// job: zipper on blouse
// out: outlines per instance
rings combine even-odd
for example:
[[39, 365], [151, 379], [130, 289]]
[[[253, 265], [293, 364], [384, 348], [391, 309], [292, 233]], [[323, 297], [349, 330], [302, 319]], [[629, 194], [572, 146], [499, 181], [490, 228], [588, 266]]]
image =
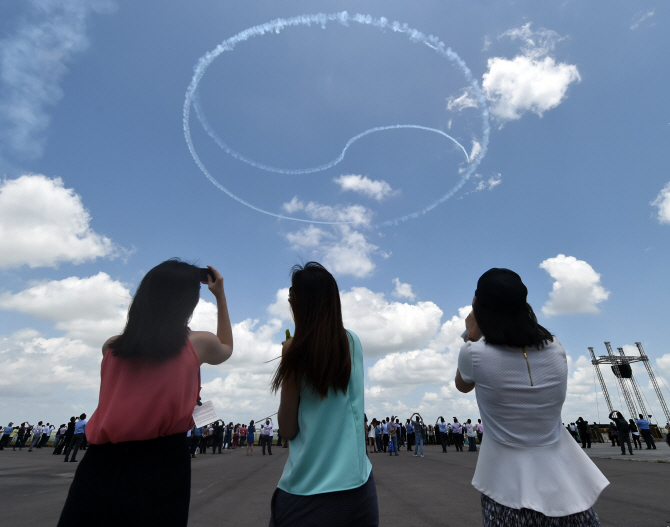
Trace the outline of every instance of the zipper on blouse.
[[525, 346], [522, 349], [527, 365], [529, 375], [531, 386], [534, 386], [533, 379], [532, 381], [532, 376], [530, 366], [527, 355]]

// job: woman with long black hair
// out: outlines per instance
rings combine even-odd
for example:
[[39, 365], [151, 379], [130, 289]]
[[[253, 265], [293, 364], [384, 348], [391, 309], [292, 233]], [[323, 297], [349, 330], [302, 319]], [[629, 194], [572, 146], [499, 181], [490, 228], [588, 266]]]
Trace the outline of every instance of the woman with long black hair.
[[471, 314], [466, 319], [467, 341], [460, 351], [455, 383], [458, 390], [465, 393], [475, 389], [481, 417], [487, 431], [487, 441], [482, 443], [472, 484], [481, 494], [484, 525], [500, 527], [523, 525], [596, 527], [601, 524], [592, 507], [601, 492], [609, 483], [561, 424], [561, 411], [566, 396], [568, 372], [565, 350], [554, 336], [539, 324], [531, 307], [527, 302], [527, 290], [519, 275], [507, 269], [494, 269], [485, 272], [478, 281]]
[[187, 325], [199, 300], [201, 273], [197, 267], [178, 260], [168, 260], [151, 269], [142, 280], [129, 309], [127, 323], [122, 334], [106, 341], [102, 348], [101, 384], [98, 407], [87, 424], [86, 431], [90, 447], [79, 464], [58, 524], [63, 527], [87, 526], [91, 523], [122, 526], [141, 525], [187, 526], [191, 480], [191, 460], [185, 435], [194, 425], [192, 413], [199, 399], [200, 385], [200, 367], [203, 363], [220, 364], [232, 356], [233, 337], [221, 275], [211, 266], [207, 284], [216, 299], [218, 309], [217, 334], [190, 330]]
[[282, 357], [272, 382], [272, 389], [281, 392], [278, 420], [283, 437], [290, 439], [289, 456], [277, 488], [272, 498], [270, 527], [315, 525], [322, 527], [377, 526], [379, 522], [376, 488], [365, 446], [363, 349], [358, 337], [343, 327], [340, 299], [336, 281], [324, 267], [315, 262], [293, 267], [289, 301], [295, 324], [295, 336], [283, 343]]

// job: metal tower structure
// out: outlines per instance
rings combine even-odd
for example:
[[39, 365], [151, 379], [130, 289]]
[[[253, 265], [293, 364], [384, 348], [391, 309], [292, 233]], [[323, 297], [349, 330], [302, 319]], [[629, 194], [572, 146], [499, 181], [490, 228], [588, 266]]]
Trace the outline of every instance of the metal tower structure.
[[658, 386], [653, 370], [650, 364], [649, 365], [649, 360], [640, 342], [635, 342], [636, 345], [640, 354], [641, 360], [644, 363], [650, 378], [652, 384], [657, 395], [661, 406], [666, 418], [667, 422], [670, 422], [670, 413], [663, 397], [661, 391]]
[[604, 379], [600, 370], [599, 364], [601, 363], [596, 358], [593, 347], [589, 347], [588, 349], [591, 355], [593, 364], [601, 385], [602, 391], [604, 396], [610, 413], [613, 411], [612, 403], [611, 402]]
[[[638, 403], [640, 411], [644, 416], [648, 415], [645, 405], [634, 376], [631, 368], [631, 376], [629, 380]], [[622, 364], [629, 366], [629, 362], [626, 357], [623, 348], [617, 348], [619, 352], [622, 359]], [[636, 419], [636, 415], [632, 415], [633, 419]]]
[[[631, 396], [621, 372], [620, 365], [624, 364], [623, 360], [616, 357], [609, 342], [605, 342], [609, 357], [612, 364], [612, 369], [618, 381], [631, 417], [635, 417], [639, 413]], [[628, 362], [626, 362], [627, 366]]]

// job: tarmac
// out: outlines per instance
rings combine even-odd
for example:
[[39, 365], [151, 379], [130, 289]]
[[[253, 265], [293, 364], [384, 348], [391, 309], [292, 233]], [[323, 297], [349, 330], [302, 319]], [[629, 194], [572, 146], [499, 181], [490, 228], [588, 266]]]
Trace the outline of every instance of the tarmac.
[[[416, 457], [402, 448], [397, 457], [381, 453], [370, 453], [378, 494], [381, 527], [416, 525], [423, 527], [454, 525], [482, 525], [480, 494], [470, 484], [479, 454], [472, 452], [456, 452], [452, 446], [445, 455], [439, 446], [426, 446], [424, 458]], [[273, 456], [263, 456], [260, 447], [254, 447], [254, 456], [246, 456], [244, 449], [226, 451], [221, 454], [203, 454], [192, 460], [192, 488], [189, 525], [269, 525], [270, 501], [287, 459], [288, 449], [273, 447]], [[596, 444], [586, 451], [610, 482], [594, 507], [603, 526], [630, 527], [670, 527], [670, 448], [664, 443], [659, 443], [656, 450], [634, 450], [634, 456], [621, 456], [619, 448], [604, 444]], [[61, 456], [52, 456], [52, 449], [14, 451], [10, 448], [0, 452], [0, 493], [3, 524], [23, 524], [37, 519], [40, 526], [56, 525], [78, 463], [64, 463]]]

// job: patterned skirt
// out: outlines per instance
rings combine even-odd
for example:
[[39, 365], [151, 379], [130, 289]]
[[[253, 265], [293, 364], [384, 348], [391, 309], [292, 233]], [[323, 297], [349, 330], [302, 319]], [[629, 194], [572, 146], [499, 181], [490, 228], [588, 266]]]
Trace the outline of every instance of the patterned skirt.
[[511, 508], [498, 503], [482, 493], [481, 498], [483, 521], [484, 527], [516, 527], [520, 526], [529, 527], [600, 527], [601, 524], [597, 515], [592, 508], [582, 512], [562, 517], [549, 517], [537, 511], [525, 508], [519, 509]]

